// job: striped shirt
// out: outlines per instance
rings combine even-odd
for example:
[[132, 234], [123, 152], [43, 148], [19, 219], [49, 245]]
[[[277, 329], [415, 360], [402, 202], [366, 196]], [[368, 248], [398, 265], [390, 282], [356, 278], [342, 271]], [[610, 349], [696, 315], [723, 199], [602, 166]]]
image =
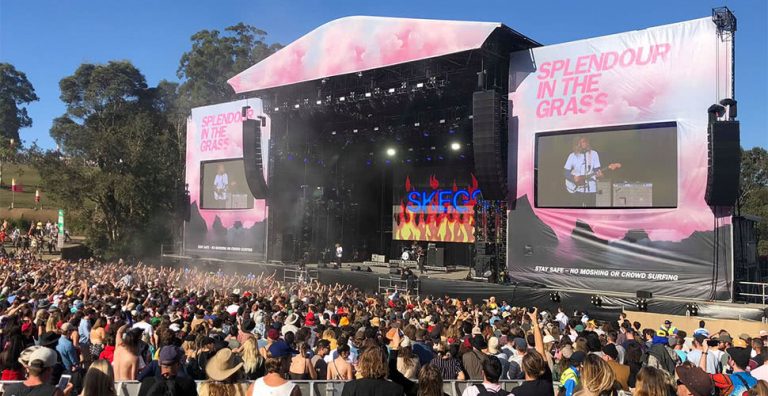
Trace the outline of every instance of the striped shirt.
[[444, 380], [453, 380], [457, 379], [458, 373], [462, 371], [461, 366], [458, 360], [454, 358], [447, 359], [443, 359], [438, 356], [431, 360], [429, 364], [434, 366], [440, 370]]

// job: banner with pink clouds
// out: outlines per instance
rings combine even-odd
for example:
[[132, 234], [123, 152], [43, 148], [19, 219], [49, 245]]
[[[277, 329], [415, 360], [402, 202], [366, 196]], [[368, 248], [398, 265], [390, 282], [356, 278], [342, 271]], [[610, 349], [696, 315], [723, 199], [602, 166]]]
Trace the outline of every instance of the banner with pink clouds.
[[283, 48], [271, 56], [231, 78], [228, 82], [237, 93], [259, 90], [338, 75], [363, 71], [480, 48], [493, 31], [502, 25], [498, 23], [361, 16], [352, 16], [334, 20], [317, 28]]
[[255, 199], [247, 184], [243, 159], [243, 120], [266, 117], [266, 126], [261, 127], [261, 151], [265, 160], [262, 165], [265, 179], [267, 181], [269, 150], [270, 126], [269, 120], [263, 113], [261, 99], [247, 99], [238, 101], [206, 106], [192, 109], [191, 117], [187, 121], [186, 176], [191, 203], [191, 219], [185, 225], [185, 249], [209, 256], [223, 256], [231, 254], [247, 254], [255, 258], [264, 254], [265, 248], [267, 208], [265, 199]]
[[514, 209], [510, 212], [508, 234], [508, 268], [514, 280], [568, 288], [630, 292], [640, 290], [651, 291], [658, 295], [721, 299], [730, 297], [731, 235], [729, 212], [715, 215], [704, 199], [707, 177], [707, 107], [730, 95], [730, 44], [720, 40], [711, 17], [658, 27], [533, 49], [512, 54], [510, 64], [510, 191], [514, 191]]

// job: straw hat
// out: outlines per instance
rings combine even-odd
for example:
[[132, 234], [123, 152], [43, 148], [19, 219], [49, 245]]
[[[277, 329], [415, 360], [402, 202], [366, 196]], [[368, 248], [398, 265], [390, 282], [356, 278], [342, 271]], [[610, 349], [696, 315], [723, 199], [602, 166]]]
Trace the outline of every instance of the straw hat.
[[235, 364], [234, 356], [231, 350], [225, 347], [215, 354], [209, 361], [206, 366], [205, 371], [209, 378], [215, 381], [224, 381], [230, 377], [243, 367], [243, 362]]

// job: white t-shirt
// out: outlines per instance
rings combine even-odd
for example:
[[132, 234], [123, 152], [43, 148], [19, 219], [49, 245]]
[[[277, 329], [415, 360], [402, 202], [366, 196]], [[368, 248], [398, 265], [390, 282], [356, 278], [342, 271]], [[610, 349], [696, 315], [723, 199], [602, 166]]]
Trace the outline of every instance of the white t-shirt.
[[225, 172], [224, 174], [217, 174], [215, 177], [214, 182], [214, 186], [219, 189], [224, 189], [227, 187], [228, 183], [228, 176]]
[[151, 338], [153, 335], [153, 330], [152, 325], [146, 322], [142, 321], [136, 323], [131, 327], [134, 328], [139, 328], [143, 330], [144, 334], [148, 335]]
[[336, 257], [341, 258], [343, 253], [343, 248], [340, 246], [336, 248]]
[[595, 169], [601, 167], [598, 153], [594, 150], [590, 150], [585, 153], [570, 153], [564, 166], [565, 170], [569, 171], [571, 176], [587, 176], [586, 184], [577, 186], [576, 188], [576, 192], [588, 193], [593, 193], [597, 191], [596, 180], [592, 176]]
[[256, 380], [253, 384], [253, 396], [261, 396], [265, 395], [272, 396], [290, 396], [294, 387], [297, 386], [293, 382], [289, 381], [280, 386], [274, 387], [267, 385], [262, 377]]

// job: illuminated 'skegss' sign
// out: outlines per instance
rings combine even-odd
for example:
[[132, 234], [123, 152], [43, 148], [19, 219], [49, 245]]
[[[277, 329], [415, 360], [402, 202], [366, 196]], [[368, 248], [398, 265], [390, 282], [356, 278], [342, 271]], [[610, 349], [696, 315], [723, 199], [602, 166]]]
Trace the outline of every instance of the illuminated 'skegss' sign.
[[410, 191], [407, 196], [407, 208], [409, 212], [418, 214], [445, 213], [451, 212], [458, 213], [468, 213], [472, 210], [468, 208], [472, 206], [482, 194], [479, 189], [472, 191], [465, 189], [455, 190]]

